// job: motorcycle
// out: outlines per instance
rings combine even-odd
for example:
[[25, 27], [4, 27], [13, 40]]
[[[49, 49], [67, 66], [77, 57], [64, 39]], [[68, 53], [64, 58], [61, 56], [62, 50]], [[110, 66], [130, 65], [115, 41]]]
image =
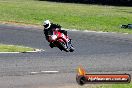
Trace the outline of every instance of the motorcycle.
[[53, 35], [49, 35], [49, 42], [52, 42], [50, 43], [55, 44], [53, 45], [59, 48], [62, 52], [62, 50], [68, 52], [73, 52], [74, 50], [73, 46], [72, 45], [71, 43], [69, 47], [68, 44], [69, 40], [70, 42], [70, 38], [59, 31], [58, 30], [54, 30], [56, 31], [53, 31]]

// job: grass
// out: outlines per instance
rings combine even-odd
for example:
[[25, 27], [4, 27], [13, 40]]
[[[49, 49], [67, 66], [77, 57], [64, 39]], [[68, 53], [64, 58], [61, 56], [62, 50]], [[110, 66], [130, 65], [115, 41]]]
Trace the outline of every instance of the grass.
[[132, 83], [128, 84], [105, 84], [98, 87], [94, 87], [97, 88], [132, 88]]
[[33, 48], [25, 47], [23, 46], [11, 45], [0, 44], [0, 52], [20, 52], [31, 51], [35, 50]]
[[75, 87], [77, 86], [73, 87], [75, 86], [71, 87], [65, 87], [68, 88], [132, 88], [132, 83], [128, 84], [86, 84], [82, 86], [79, 86]]
[[34, 0], [0, 0], [0, 21], [3, 22], [12, 22], [19, 23], [30, 24], [41, 25], [44, 19], [49, 19], [54, 22], [62, 25], [63, 28], [77, 29], [82, 30], [105, 31], [112, 32], [123, 32], [132, 33], [132, 30], [128, 29], [122, 29], [121, 30], [120, 25], [125, 24], [132, 23], [132, 7], [126, 7], [110, 6], [92, 5], [79, 4], [61, 3], [50, 2]]

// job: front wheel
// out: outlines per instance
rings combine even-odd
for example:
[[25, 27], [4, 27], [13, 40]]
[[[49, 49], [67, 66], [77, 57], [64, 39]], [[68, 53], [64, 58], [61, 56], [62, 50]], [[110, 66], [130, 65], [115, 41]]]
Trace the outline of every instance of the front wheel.
[[74, 50], [74, 48], [70, 48], [70, 50], [68, 51], [73, 52]]

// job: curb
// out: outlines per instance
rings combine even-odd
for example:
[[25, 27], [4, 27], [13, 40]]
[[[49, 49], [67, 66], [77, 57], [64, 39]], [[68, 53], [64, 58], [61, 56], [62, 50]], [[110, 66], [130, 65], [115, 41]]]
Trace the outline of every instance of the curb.
[[31, 53], [42, 52], [46, 50], [40, 49], [34, 49], [34, 51], [30, 51], [20, 52], [0, 52], [0, 54], [12, 54], [25, 53]]
[[109, 33], [118, 34], [123, 34], [128, 35], [130, 33], [122, 33], [114, 32], [110, 32], [98, 31], [86, 30], [81, 30], [73, 29], [69, 29], [61, 28], [64, 30], [73, 31], [78, 32], [76, 31], [81, 32], [92, 33], [105, 34]]

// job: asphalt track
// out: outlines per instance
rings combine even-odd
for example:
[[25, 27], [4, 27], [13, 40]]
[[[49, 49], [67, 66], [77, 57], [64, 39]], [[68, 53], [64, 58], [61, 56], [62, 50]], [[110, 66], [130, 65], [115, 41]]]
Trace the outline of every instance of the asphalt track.
[[[108, 33], [94, 32], [68, 31], [69, 36], [73, 39], [73, 44], [75, 48], [75, 52], [69, 53], [62, 51], [56, 48], [51, 49], [48, 45], [48, 43], [45, 39], [43, 33], [42, 28], [36, 27], [27, 26], [23, 26], [5, 25], [1, 24], [0, 27], [0, 43], [7, 44], [11, 44], [22, 45], [37, 48], [46, 50], [44, 52], [32, 53], [9, 54], [0, 54], [0, 88], [61, 88], [65, 86], [69, 86], [66, 88], [77, 88], [78, 86], [76, 83], [75, 78], [76, 74], [76, 70], [80, 65], [84, 67], [88, 73], [132, 73], [132, 35], [126, 34]], [[55, 73], [43, 73], [43, 71], [59, 71]], [[32, 73], [34, 72], [40, 72], [38, 73]]]

